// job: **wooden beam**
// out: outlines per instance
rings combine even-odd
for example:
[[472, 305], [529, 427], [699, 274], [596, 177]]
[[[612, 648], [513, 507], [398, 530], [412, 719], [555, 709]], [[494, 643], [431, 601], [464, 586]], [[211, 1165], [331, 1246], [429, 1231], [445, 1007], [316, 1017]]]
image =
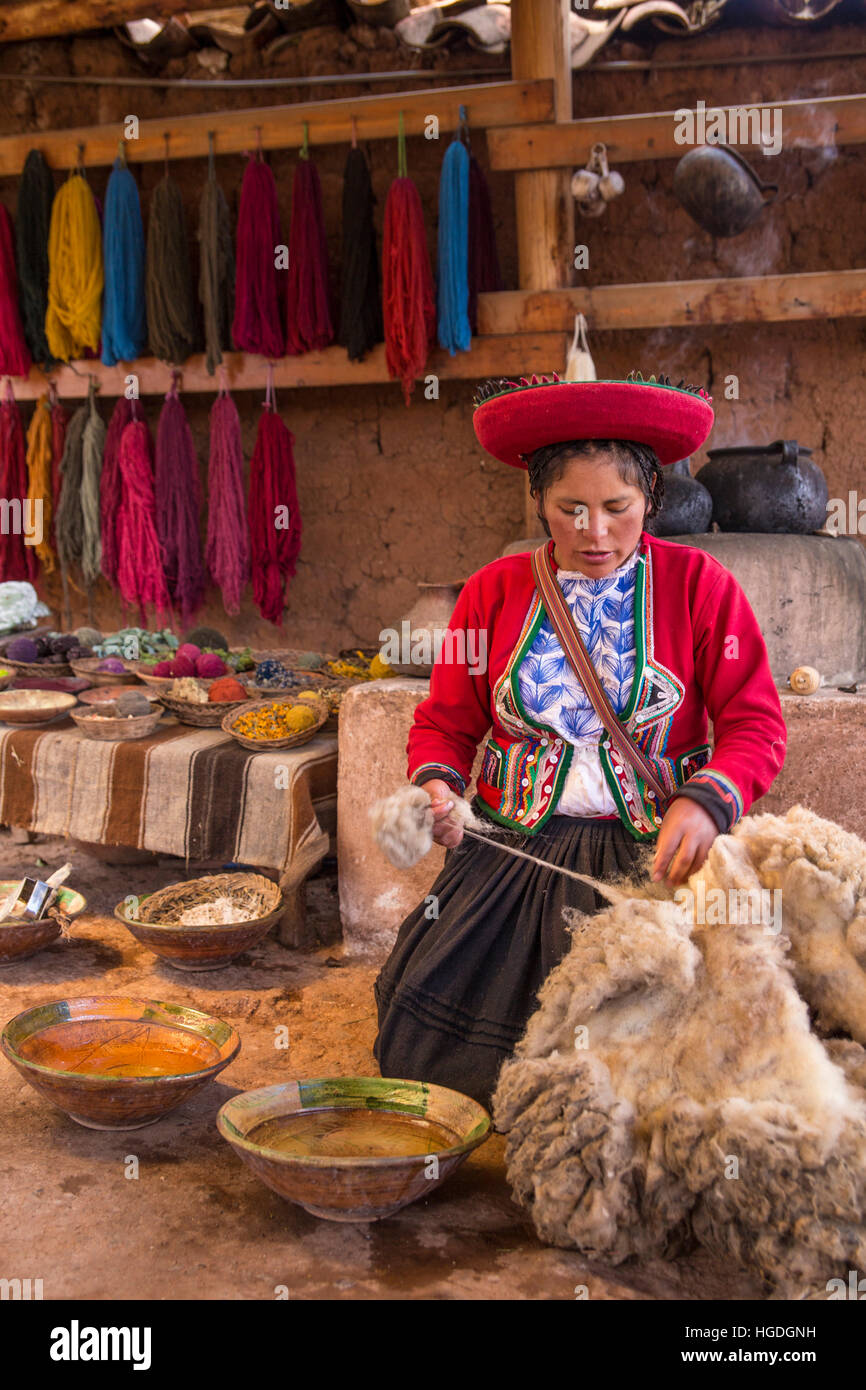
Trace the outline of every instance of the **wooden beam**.
[[[349, 142], [355, 117], [359, 139], [396, 138], [399, 112], [403, 112], [407, 136], [423, 134], [429, 116], [436, 115], [441, 130], [455, 130], [459, 122], [459, 106], [465, 105], [470, 126], [481, 128], [547, 119], [553, 112], [553, 82], [543, 80], [500, 82], [265, 107], [141, 120], [137, 139], [124, 140], [124, 149], [129, 163], [163, 161], [166, 153], [165, 136], [169, 137], [168, 155], [172, 159], [205, 156], [208, 152], [208, 132], [214, 132], [216, 154], [239, 153], [255, 147], [259, 131], [264, 149], [283, 149], [301, 146], [307, 122], [310, 145]], [[19, 134], [0, 138], [0, 174], [17, 174], [31, 149], [40, 149], [52, 168], [71, 168], [78, 162], [78, 146], [83, 144], [85, 166], [112, 164], [123, 129], [121, 121], [104, 125]]]
[[585, 313], [592, 332], [600, 331], [786, 321], [866, 316], [866, 269], [847, 270], [767, 276], [689, 280], [561, 289], [542, 292], [513, 291], [479, 295], [479, 334], [501, 335], [571, 331], [576, 313]]
[[[584, 164], [594, 143], [604, 141], [611, 167], [642, 160], [679, 158], [693, 146], [676, 142], [676, 110], [573, 120], [569, 122], [496, 129], [488, 134], [488, 152], [492, 169], [530, 170], [546, 168], [573, 168]], [[706, 107], [711, 111], [735, 112], [745, 110], [779, 112], [782, 148], [820, 148], [866, 143], [866, 95], [854, 95], [734, 106]], [[733, 146], [759, 153], [759, 146], [750, 144], [752, 127], [737, 126], [737, 131], [747, 136], [742, 141], [730, 140]], [[773, 157], [760, 157], [759, 173], [772, 180]]]
[[95, 29], [108, 28], [146, 17], [164, 20], [173, 15], [192, 11], [237, 8], [237, 0], [179, 0], [73, 0], [15, 0], [14, 4], [7, 0], [0, 11], [0, 43], [79, 33]]
[[[516, 172], [514, 182], [519, 285], [523, 291], [546, 291], [570, 285], [574, 279], [574, 202], [570, 190], [568, 172], [539, 166], [529, 172]], [[553, 84], [554, 121], [570, 123], [573, 112], [569, 31], [570, 0], [511, 0], [511, 70], [513, 79], [550, 79]], [[528, 536], [539, 530], [535, 505], [529, 494], [527, 481], [524, 497]]]
[[[564, 360], [566, 340], [561, 332], [503, 337], [476, 338], [470, 351], [453, 356], [438, 348], [432, 350], [420, 382], [429, 375], [452, 380], [480, 381], [489, 376], [537, 373], [558, 370]], [[171, 366], [153, 357], [109, 368], [97, 362], [81, 360], [45, 374], [35, 367], [27, 379], [11, 378], [17, 400], [37, 399], [46, 389], [49, 378], [55, 383], [60, 398], [79, 399], [86, 397], [91, 374], [96, 378], [102, 396], [113, 397], [123, 394], [131, 373], [138, 377], [138, 391], [141, 396], [166, 394], [171, 384]], [[276, 389], [392, 383], [396, 394], [400, 389], [387, 372], [384, 345], [377, 346], [362, 362], [350, 362], [343, 347], [335, 346], [296, 357], [286, 357], [273, 362]], [[268, 362], [260, 357], [231, 352], [224, 357], [231, 391], [265, 390]], [[196, 355], [180, 367], [182, 390], [187, 393], [200, 392], [212, 393], [219, 389], [218, 377], [207, 374], [204, 355]], [[418, 385], [414, 399], [423, 406], [424, 392]]]

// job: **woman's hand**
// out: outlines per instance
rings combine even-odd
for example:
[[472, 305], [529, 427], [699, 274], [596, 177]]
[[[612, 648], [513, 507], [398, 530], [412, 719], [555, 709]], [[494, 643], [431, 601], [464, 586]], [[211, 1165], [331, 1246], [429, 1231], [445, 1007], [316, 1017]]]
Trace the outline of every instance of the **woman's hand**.
[[673, 887], [682, 883], [702, 866], [713, 842], [719, 833], [716, 823], [706, 810], [689, 797], [677, 797], [670, 805], [663, 817], [658, 839], [651, 877], [654, 882], [665, 877]]
[[423, 788], [431, 797], [434, 818], [433, 837], [435, 842], [447, 848], [453, 848], [460, 844], [463, 837], [463, 825], [450, 813], [457, 795], [444, 780], [432, 779], [423, 784]]

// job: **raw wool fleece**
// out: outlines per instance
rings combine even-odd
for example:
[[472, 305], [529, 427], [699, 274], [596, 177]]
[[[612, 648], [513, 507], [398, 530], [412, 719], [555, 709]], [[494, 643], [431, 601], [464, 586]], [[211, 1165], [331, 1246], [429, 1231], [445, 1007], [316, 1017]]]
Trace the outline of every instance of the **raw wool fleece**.
[[866, 1262], [866, 1053], [858, 1041], [821, 1039], [810, 1027], [809, 1004], [826, 1020], [862, 1038], [863, 928], [861, 887], [866, 871], [866, 843], [797, 805], [784, 816], [744, 817], [732, 835], [717, 837], [702, 869], [689, 880], [690, 889], [782, 889], [782, 934], [760, 924], [691, 925], [686, 905], [658, 896], [658, 884], [636, 889], [636, 897], [591, 916], [572, 912], [573, 946], [539, 991], [539, 1006], [512, 1058], [503, 1066], [492, 1102], [497, 1129], [508, 1131], [507, 1170], [517, 1200], [529, 1210], [540, 1239], [615, 1264], [631, 1256], [650, 1258], [678, 1254], [698, 1242], [714, 1254], [757, 1271], [776, 1295], [826, 1297], [826, 1281]]

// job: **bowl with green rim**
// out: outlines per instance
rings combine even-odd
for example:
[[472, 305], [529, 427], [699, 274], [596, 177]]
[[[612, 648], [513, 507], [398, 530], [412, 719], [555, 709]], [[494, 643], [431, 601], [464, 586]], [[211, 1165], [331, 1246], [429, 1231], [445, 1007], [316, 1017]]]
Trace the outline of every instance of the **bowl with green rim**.
[[[59, 938], [63, 928], [62, 918], [52, 915], [48, 915], [33, 922], [14, 917], [0, 924], [0, 968], [17, 963], [32, 956]], [[86, 901], [82, 894], [69, 888], [59, 887], [57, 905], [62, 917], [69, 918], [80, 915], [86, 908]], [[0, 880], [0, 900], [4, 899], [18, 880]]]
[[340, 1077], [294, 1081], [237, 1094], [220, 1108], [216, 1125], [223, 1138], [268, 1187], [322, 1219], [349, 1222], [381, 1220], [420, 1198], [428, 1196], [492, 1133], [489, 1113], [475, 1100], [454, 1090], [424, 1082], [376, 1077]]
[[240, 1040], [234, 1029], [221, 1020], [186, 1006], [122, 996], [94, 996], [49, 1002], [29, 1009], [9, 1020], [0, 1036], [0, 1050], [31, 1086], [84, 1127], [103, 1130], [135, 1129], [153, 1123], [216, 1077], [239, 1054]]

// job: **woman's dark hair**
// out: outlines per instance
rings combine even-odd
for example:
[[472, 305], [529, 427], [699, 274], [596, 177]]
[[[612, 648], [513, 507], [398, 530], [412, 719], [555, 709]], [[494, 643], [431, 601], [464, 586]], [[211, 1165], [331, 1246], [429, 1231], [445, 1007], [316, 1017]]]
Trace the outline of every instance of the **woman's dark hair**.
[[[544, 446], [534, 451], [527, 460], [531, 496], [539, 503], [545, 491], [560, 479], [570, 458], [599, 453], [607, 455], [616, 467], [623, 481], [640, 488], [648, 502], [647, 517], [655, 516], [660, 510], [664, 493], [663, 471], [655, 451], [650, 447], [634, 441], [614, 440], [572, 440]], [[546, 532], [551, 535], [545, 520], [539, 517]]]

